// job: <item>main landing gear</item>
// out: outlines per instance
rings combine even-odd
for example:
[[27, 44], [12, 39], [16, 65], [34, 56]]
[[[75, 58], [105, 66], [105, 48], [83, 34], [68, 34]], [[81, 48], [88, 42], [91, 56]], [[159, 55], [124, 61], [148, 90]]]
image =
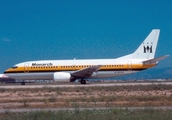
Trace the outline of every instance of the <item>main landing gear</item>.
[[25, 84], [24, 80], [22, 83], [21, 81], [21, 85], [25, 85]]
[[81, 78], [81, 82], [80, 80], [81, 84], [86, 84], [86, 80], [82, 79]]

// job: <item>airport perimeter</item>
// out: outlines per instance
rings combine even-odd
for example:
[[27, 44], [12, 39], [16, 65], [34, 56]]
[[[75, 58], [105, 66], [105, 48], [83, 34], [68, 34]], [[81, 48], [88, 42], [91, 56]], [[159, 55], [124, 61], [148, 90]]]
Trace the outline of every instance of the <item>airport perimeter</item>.
[[74, 107], [83, 108], [118, 107], [159, 107], [172, 106], [172, 82], [127, 82], [123, 83], [90, 83], [86, 85], [81, 85], [76, 83], [74, 84], [58, 84], [54, 85], [50, 84], [42, 84], [44, 85], [36, 84], [29, 84], [24, 86], [18, 85], [5, 85], [1, 84], [0, 89], [0, 103], [1, 109], [6, 109], [29, 108], [76, 108]]
[[20, 119], [24, 119], [28, 120], [33, 119], [69, 119], [73, 120], [86, 119], [92, 120], [101, 119], [121, 119], [125, 120], [132, 119], [132, 120], [141, 118], [149, 120], [156, 119], [171, 119], [172, 103], [172, 81], [156, 81], [150, 82], [146, 81], [138, 82], [133, 81], [127, 82], [123, 82], [97, 83], [95, 82], [84, 85], [77, 83], [67, 83], [45, 84], [27, 84], [23, 86], [19, 84], [0, 84], [0, 119]]

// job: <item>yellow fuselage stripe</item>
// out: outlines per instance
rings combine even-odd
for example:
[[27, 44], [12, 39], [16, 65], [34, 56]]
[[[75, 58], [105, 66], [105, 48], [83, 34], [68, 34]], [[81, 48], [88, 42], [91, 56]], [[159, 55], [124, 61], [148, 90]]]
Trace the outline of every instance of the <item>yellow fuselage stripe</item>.
[[[5, 72], [9, 73], [7, 72], [22, 72], [22, 71], [24, 72], [29, 71], [27, 72], [32, 71], [41, 71], [39, 72], [44, 71], [68, 71], [79, 70], [85, 68], [87, 68], [91, 66], [95, 66], [93, 65], [73, 65], [69, 66], [65, 65], [67, 66], [33, 66], [35, 67], [27, 66], [28, 67], [24, 66], [18, 66], [18, 68], [11, 68], [5, 71]], [[140, 69], [141, 70], [150, 68], [156, 66], [156, 64], [131, 64], [133, 65], [123, 64], [125, 65], [119, 64], [121, 65], [104, 65], [99, 69], [100, 71], [107, 70], [105, 71], [112, 70], [125, 70], [132, 69], [130, 70], [134, 69], [132, 70], [138, 69], [138, 70]]]

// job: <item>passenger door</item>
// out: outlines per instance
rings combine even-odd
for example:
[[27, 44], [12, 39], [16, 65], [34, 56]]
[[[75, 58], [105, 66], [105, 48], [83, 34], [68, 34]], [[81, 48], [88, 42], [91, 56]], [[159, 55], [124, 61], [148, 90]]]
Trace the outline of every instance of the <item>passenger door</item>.
[[29, 63], [25, 63], [24, 66], [24, 72], [27, 73], [29, 72]]
[[127, 66], [128, 64], [128, 70], [131, 71], [132, 69], [132, 62], [130, 61], [129, 60]]

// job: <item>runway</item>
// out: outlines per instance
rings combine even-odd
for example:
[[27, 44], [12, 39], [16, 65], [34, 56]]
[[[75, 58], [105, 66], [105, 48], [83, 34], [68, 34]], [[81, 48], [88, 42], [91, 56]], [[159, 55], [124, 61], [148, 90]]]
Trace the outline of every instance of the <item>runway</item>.
[[148, 109], [146, 110], [150, 109], [157, 110], [155, 109], [164, 110], [172, 110], [172, 107], [163, 106], [161, 107], [107, 107], [91, 108], [25, 108], [9, 109], [0, 109], [0, 113], [11, 112], [15, 113], [14, 112], [20, 113], [25, 112], [29, 112], [44, 111], [67, 111], [65, 110], [69, 111], [80, 110], [80, 111], [85, 110], [101, 110], [116, 109], [121, 109], [136, 110], [141, 110]]
[[41, 88], [45, 87], [52, 88], [56, 88], [71, 87], [100, 87], [115, 86], [129, 86], [144, 85], [172, 85], [172, 82], [168, 81], [169, 82], [157, 82], [159, 81], [155, 82], [156, 81], [152, 82], [121, 82], [105, 83], [93, 83], [83, 84], [85, 85], [78, 83], [72, 84], [68, 83], [64, 84], [65, 83], [61, 84], [60, 83], [52, 84], [29, 84], [23, 85], [17, 84], [11, 85], [13, 84], [4, 84], [0, 86], [0, 90], [2, 88], [7, 89], [11, 89], [26, 88]]

